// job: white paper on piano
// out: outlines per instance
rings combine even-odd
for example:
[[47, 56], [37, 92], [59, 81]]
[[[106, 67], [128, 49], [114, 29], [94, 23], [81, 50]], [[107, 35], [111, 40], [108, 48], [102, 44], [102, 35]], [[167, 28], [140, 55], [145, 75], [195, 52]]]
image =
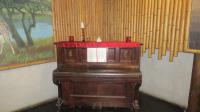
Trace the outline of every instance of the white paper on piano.
[[107, 48], [87, 48], [87, 62], [107, 62], [107, 54], [106, 51], [107, 53]]

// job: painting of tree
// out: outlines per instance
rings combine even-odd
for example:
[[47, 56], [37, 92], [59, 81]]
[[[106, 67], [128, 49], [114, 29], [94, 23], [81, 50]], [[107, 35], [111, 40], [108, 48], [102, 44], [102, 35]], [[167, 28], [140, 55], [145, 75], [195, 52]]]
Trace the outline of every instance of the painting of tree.
[[36, 63], [45, 62], [54, 59], [53, 36], [52, 32], [51, 13], [51, 1], [49, 0], [0, 0], [0, 68], [17, 67], [17, 66], [32, 65], [29, 63]]

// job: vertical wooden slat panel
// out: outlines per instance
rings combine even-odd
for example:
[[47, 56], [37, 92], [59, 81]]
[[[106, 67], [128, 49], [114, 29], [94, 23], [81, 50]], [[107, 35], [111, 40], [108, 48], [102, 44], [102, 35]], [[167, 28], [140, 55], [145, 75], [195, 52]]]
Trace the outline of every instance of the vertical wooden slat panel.
[[[63, 17], [64, 21], [66, 24], [64, 26], [64, 30], [63, 28], [64, 32], [63, 32], [65, 35], [65, 37], [69, 36], [66, 34], [69, 34], [68, 27], [68, 22], [69, 24], [68, 20], [69, 21], [67, 13], [63, 13]], [[67, 3], [66, 2], [65, 0], [62, 5], [64, 6], [63, 9], [64, 10], [69, 10], [65, 7]], [[67, 39], [66, 37], [65, 39]]]
[[146, 48], [147, 43], [146, 45], [147, 41], [147, 30], [148, 16], [148, 5], [149, 7], [148, 3], [149, 5], [149, 0], [146, 0], [145, 5], [145, 9], [144, 22], [144, 30], [143, 28], [144, 32], [144, 36], [143, 39], [144, 37], [143, 45], [144, 43], [143, 48], [143, 52], [145, 52], [147, 47]]
[[157, 26], [156, 31], [156, 48], [159, 48], [160, 36], [160, 34], [161, 30], [160, 32], [161, 25], [160, 20], [161, 22], [161, 14], [162, 4], [162, 0], [158, 0], [158, 15], [157, 24], [156, 28]]
[[[77, 23], [76, 19], [77, 21], [78, 14], [76, 13], [77, 7], [76, 8], [77, 4], [76, 5], [75, 0], [73, 0], [71, 1], [72, 7], [73, 20], [72, 24], [73, 23], [74, 34], [72, 35], [76, 36], [77, 34], [78, 33], [76, 23]], [[63, 5], [63, 7], [64, 7], [64, 6]], [[66, 36], [65, 35], [65, 37], [66, 37]]]
[[94, 2], [93, 2], [89, 4], [88, 5], [89, 1], [90, 0], [85, 0], [84, 2], [83, 0], [84, 6], [84, 11], [85, 9], [84, 13], [85, 12], [84, 16], [85, 22], [84, 21], [85, 25], [85, 28], [86, 26], [85, 31], [86, 41], [88, 40], [86, 39], [91, 39], [92, 41], [91, 35], [92, 31], [91, 30], [91, 25], [95, 24], [93, 23], [95, 22], [91, 19], [90, 21], [91, 16], [90, 18], [91, 13], [92, 15], [92, 10], [91, 12], [89, 11], [93, 9], [92, 8]]
[[140, 16], [140, 9], [139, 11], [140, 7], [140, 4], [141, 0], [136, 0], [136, 41], [139, 42], [139, 29], [140, 25], [139, 22], [140, 24], [140, 19], [139, 14]]
[[184, 35], [184, 30], [185, 22], [186, 14], [185, 16], [186, 12], [186, 0], [182, 0], [182, 7], [181, 11], [182, 9], [181, 16], [181, 21], [180, 25], [181, 23], [180, 30], [180, 41], [179, 45], [180, 43], [179, 50], [179, 51], [183, 51], [184, 46], [183, 48], [184, 44], [184, 37], [183, 39]]
[[139, 37], [139, 42], [142, 42], [142, 29], [143, 27], [142, 22], [143, 18], [142, 20], [143, 10], [142, 11], [143, 1], [145, 0], [140, 0], [140, 2], [139, 7], [140, 5], [139, 10], [139, 21], [140, 19], [139, 24], [139, 30], [138, 28], [139, 32], [139, 36], [138, 39]]
[[161, 14], [160, 25], [161, 25], [160, 28], [159, 41], [158, 57], [159, 60], [161, 60], [163, 55], [162, 52], [163, 48], [162, 44], [163, 46], [163, 39], [164, 41], [163, 36], [164, 27], [165, 13], [165, 9], [166, 3], [165, 5], [166, 0], [162, 0]]
[[178, 55], [178, 51], [180, 39], [180, 30], [181, 16], [182, 2], [182, 0], [179, 0], [178, 4], [178, 8], [177, 11], [178, 9], [177, 13], [177, 17], [176, 24], [177, 22], [176, 29], [175, 42], [174, 55], [175, 56], [177, 57]]
[[[61, 18], [61, 22], [64, 23], [65, 23], [64, 15], [65, 14], [61, 11], [64, 10], [64, 4], [59, 4], [59, 8], [60, 6], [59, 11], [60, 9], [59, 17]], [[61, 32], [59, 33], [61, 34], [60, 37], [61, 38], [63, 39], [61, 40], [65, 40], [65, 25], [63, 24], [61, 24], [60, 27]]]
[[109, 31], [108, 33], [109, 29], [109, 26], [108, 28], [109, 24], [109, 20], [108, 22], [109, 18], [109, 13], [108, 15], [109, 11], [109, 7], [110, 9], [108, 2], [110, 1], [105, 0], [105, 1], [104, 5], [107, 7], [104, 7], [106, 10], [105, 18], [106, 17], [105, 19], [106, 23], [105, 28], [106, 26], [106, 30], [105, 35], [106, 33], [105, 37], [106, 39], [104, 40], [108, 41], [112, 41], [108, 39], [108, 35]]
[[117, 7], [117, 3], [116, 5], [117, 1], [116, 0], [112, 0], [111, 4], [112, 6], [112, 14], [113, 12], [112, 19], [112, 27], [111, 28], [112, 32], [109, 38], [112, 37], [113, 37], [115, 41], [117, 41], [116, 38], [116, 24], [115, 26], [116, 22], [115, 24], [116, 20], [116, 17], [114, 17], [118, 14], [116, 13]]
[[192, 0], [187, 0], [186, 5], [187, 3], [186, 12], [186, 18], [185, 25], [184, 29], [185, 27], [184, 32], [185, 32], [184, 37], [184, 50], [186, 50], [188, 46], [187, 47], [189, 40], [188, 39], [190, 38], [186, 38], [189, 36], [189, 30], [190, 18], [192, 7]]
[[150, 28], [149, 33], [150, 31], [149, 36], [149, 49], [148, 56], [151, 57], [152, 57], [152, 53], [151, 50], [152, 52], [152, 48], [153, 34], [153, 21], [154, 13], [153, 15], [154, 11], [154, 7], [155, 5], [154, 0], [152, 0], [150, 11]]
[[165, 11], [164, 24], [163, 37], [163, 42], [162, 46], [163, 50], [162, 51], [162, 55], [165, 56], [166, 55], [167, 45], [167, 32], [169, 20], [168, 21], [170, 9], [170, 4], [171, 0], [168, 0], [164, 3], [166, 4]]
[[103, 9], [103, 15], [104, 13], [103, 17], [104, 15], [103, 24], [103, 30], [102, 28], [103, 37], [102, 37], [104, 41], [109, 41], [105, 39], [107, 38], [106, 37], [107, 31], [106, 33], [107, 29], [107, 26], [106, 28], [107, 24], [107, 10], [106, 6], [107, 8], [106, 0], [103, 0], [103, 5], [102, 3], [103, 7], [102, 5]]
[[170, 4], [170, 8], [168, 9], [170, 9], [169, 14], [168, 20], [169, 19], [168, 23], [168, 27], [167, 38], [168, 36], [167, 42], [168, 40], [167, 44], [167, 48], [170, 49], [171, 45], [171, 39], [172, 35], [171, 37], [172, 27], [172, 20], [173, 14], [174, 4], [174, 0], [171, 0]]
[[[139, 42], [144, 43], [144, 33], [145, 21], [144, 23], [145, 19], [145, 10], [144, 10], [146, 6], [146, 0], [143, 0], [141, 10], [142, 10], [141, 19], [142, 17], [141, 24], [141, 30], [140, 28], [141, 32], [141, 41]], [[144, 50], [145, 52], [145, 47], [143, 46], [142, 45], [141, 50], [142, 51]], [[142, 56], [144, 52], [142, 52], [141, 53]]]
[[152, 45], [151, 54], [154, 54], [155, 53], [156, 41], [156, 33], [157, 27], [158, 13], [158, 2], [159, 4], [158, 0], [154, 0], [156, 1], [153, 3], [155, 3], [154, 10], [153, 24], [153, 36]]
[[[67, 15], [72, 17], [70, 17], [70, 21], [71, 25], [70, 23], [70, 28], [71, 32], [70, 30], [72, 36], [73, 35], [75, 34], [74, 23], [74, 12], [73, 14], [74, 10], [73, 12], [73, 6], [72, 1], [74, 0], [68, 0], [69, 2], [68, 1], [69, 6], [68, 4], [69, 9], [68, 7], [69, 13], [69, 15]], [[64, 24], [63, 19], [61, 15], [62, 20], [62, 24], [63, 22]], [[64, 25], [63, 23], [62, 26]], [[62, 10], [62, 12], [63, 12], [63, 11]]]
[[137, 25], [137, 18], [136, 20], [137, 16], [137, 0], [134, 0], [134, 7], [133, 5], [134, 13], [134, 26], [133, 30], [135, 31], [133, 31], [134, 33], [133, 37], [134, 35], [134, 40], [135, 42], [137, 38], [136, 33], [137, 29], [136, 31]]
[[78, 20], [76, 24], [77, 24], [78, 33], [76, 38], [75, 39], [76, 41], [80, 41], [80, 38], [78, 37], [81, 37], [81, 32], [80, 28], [81, 30], [80, 24], [82, 20], [81, 13], [81, 4], [80, 0], [76, 0], [77, 8]]
[[179, 51], [184, 51], [187, 47], [188, 42], [187, 37], [189, 33], [188, 29], [189, 25], [191, 9], [191, 0], [128, 0], [53, 0], [52, 7], [54, 40], [55, 42], [68, 40], [67, 36], [71, 35], [76, 37], [75, 41], [82, 41], [80, 25], [82, 21], [85, 24], [86, 38], [87, 41], [96, 41], [97, 37], [101, 37], [103, 41], [125, 41], [125, 36], [131, 36], [133, 41], [137, 41], [143, 43], [142, 50], [144, 52], [149, 48], [149, 58], [155, 53], [155, 49], [158, 49], [159, 52], [158, 57], [160, 59], [165, 55], [167, 50], [171, 51], [170, 52], [170, 61], [172, 61], [174, 56], [177, 56]]
[[110, 16], [109, 21], [110, 19], [110, 23], [109, 27], [110, 25], [109, 38], [112, 37], [114, 38], [112, 38], [113, 40], [114, 41], [115, 41], [114, 32], [114, 26], [115, 28], [114, 21], [115, 21], [114, 18], [114, 10], [115, 4], [114, 3], [115, 1], [114, 0], [110, 0], [110, 5], [109, 3], [110, 7]]
[[151, 10], [152, 0], [149, 0], [149, 4], [147, 5], [149, 5], [147, 9], [148, 13], [147, 14], [147, 28], [146, 41], [146, 48], [149, 48], [149, 44], [150, 34], [150, 26], [151, 18], [150, 20], [151, 14]]
[[121, 24], [120, 22], [122, 29], [122, 33], [121, 31], [122, 35], [120, 39], [121, 41], [121, 38], [125, 36], [125, 32], [124, 34], [125, 29], [124, 26], [125, 26], [124, 22], [125, 16], [124, 18], [125, 14], [125, 10], [124, 10], [126, 6], [125, 7], [125, 3], [124, 0], [122, 0], [121, 3], [122, 7], [121, 8], [122, 18], [121, 16], [122, 19]]
[[58, 19], [60, 15], [58, 12], [59, 12], [59, 7], [58, 9], [59, 5], [58, 7], [59, 3], [57, 0], [55, 0], [54, 5], [55, 3], [55, 11], [57, 12], [54, 12], [55, 16], [55, 19], [54, 19], [57, 27], [55, 28], [56, 32], [54, 33], [57, 33], [57, 38], [60, 42], [61, 40], [61, 38], [60, 35], [61, 37], [60, 32], [60, 22], [55, 20], [59, 20]]
[[56, 17], [55, 19], [56, 15], [55, 13], [54, 13], [56, 9], [56, 1], [54, 0], [52, 0], [52, 11], [53, 9], [52, 13], [52, 17], [53, 27], [53, 31], [54, 39], [53, 37], [55, 43], [58, 39], [57, 39], [56, 26], [57, 28], [56, 23]]
[[[128, 25], [128, 20], [127, 16], [128, 14], [127, 10], [128, 6], [127, 7], [128, 3], [127, 5], [128, 0], [124, 0], [124, 5], [123, 3], [124, 7], [124, 11], [122, 12], [124, 12], [123, 19], [123, 24], [122, 22], [124, 29], [123, 27], [124, 31], [124, 37], [128, 35], [128, 27], [127, 29]], [[121, 39], [120, 38], [120, 40], [121, 40]]]
[[170, 52], [170, 61], [173, 61], [174, 53], [175, 39], [176, 38], [175, 35], [176, 31], [175, 33], [176, 29], [176, 22], [177, 18], [178, 4], [178, 0], [175, 0], [174, 3], [173, 15], [172, 26], [172, 32], [170, 33], [172, 33], [171, 37], [172, 35], [171, 39]]
[[[128, 0], [127, 5], [128, 3], [127, 13], [129, 14], [127, 15], [128, 21], [128, 33], [127, 31], [128, 34], [127, 35], [132, 37], [131, 34], [131, 23], [132, 25], [131, 18], [131, 12], [130, 12], [132, 7], [131, 6], [131, 1], [133, 0]], [[122, 41], [123, 41], [123, 40], [122, 39]]]

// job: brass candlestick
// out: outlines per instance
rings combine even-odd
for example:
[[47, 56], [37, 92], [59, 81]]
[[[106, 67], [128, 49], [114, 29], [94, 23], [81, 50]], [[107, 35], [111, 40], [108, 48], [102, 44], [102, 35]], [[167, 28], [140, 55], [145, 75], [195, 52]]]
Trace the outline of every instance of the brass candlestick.
[[85, 28], [81, 28], [82, 32], [82, 41], [85, 42]]
[[85, 26], [84, 22], [81, 22], [80, 26], [81, 24], [82, 36], [82, 41], [85, 42]]

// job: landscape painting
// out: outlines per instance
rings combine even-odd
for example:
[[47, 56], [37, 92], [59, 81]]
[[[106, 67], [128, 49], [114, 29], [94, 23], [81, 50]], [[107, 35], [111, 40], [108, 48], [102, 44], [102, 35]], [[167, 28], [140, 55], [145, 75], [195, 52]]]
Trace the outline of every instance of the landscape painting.
[[55, 54], [54, 55], [53, 36], [51, 14], [51, 0], [0, 0], [0, 70], [4, 70], [7, 69], [36, 64], [47, 62], [54, 60]]
[[200, 0], [193, 0], [192, 3], [192, 11], [191, 15], [192, 13], [191, 17], [190, 30], [189, 44], [189, 48], [192, 49], [196, 50], [200, 50]]

